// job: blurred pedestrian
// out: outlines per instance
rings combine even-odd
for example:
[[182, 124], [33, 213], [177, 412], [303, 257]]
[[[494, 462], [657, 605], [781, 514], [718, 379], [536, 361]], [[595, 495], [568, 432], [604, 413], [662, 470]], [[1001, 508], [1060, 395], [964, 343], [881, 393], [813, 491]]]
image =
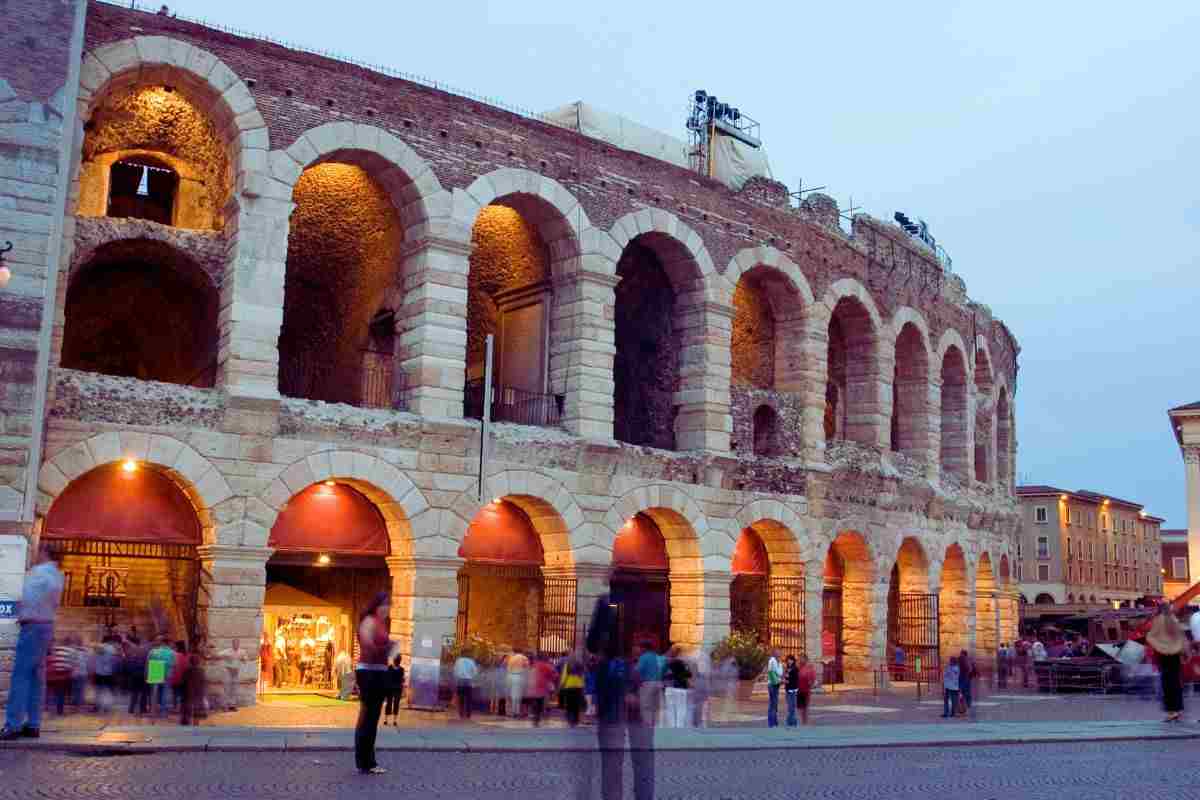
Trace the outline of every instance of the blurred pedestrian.
[[960, 651], [959, 660], [960, 682], [960, 696], [962, 700], [963, 715], [970, 715], [974, 720], [973, 695], [973, 685], [978, 676], [978, 670], [974, 659], [970, 657], [965, 649]]
[[906, 660], [906, 652], [901, 644], [897, 642], [894, 647], [893, 654], [892, 667], [891, 671], [893, 680], [898, 681], [903, 680]]
[[804, 654], [798, 658], [798, 679], [797, 702], [801, 718], [801, 724], [808, 725], [808, 714], [812, 691], [816, 683], [816, 676], [815, 669]]
[[786, 726], [791, 727], [797, 726], [797, 711], [799, 684], [799, 670], [795, 657], [789, 653], [785, 660], [784, 692], [786, 697], [787, 713]]
[[50, 702], [54, 704], [57, 714], [61, 717], [65, 712], [65, 707], [67, 699], [71, 692], [73, 674], [76, 657], [70, 637], [52, 645], [46, 660], [45, 679]]
[[779, 659], [779, 650], [773, 650], [767, 664], [768, 704], [768, 727], [778, 727], [778, 720], [779, 693], [783, 675], [783, 669]]
[[1007, 689], [1008, 677], [1011, 666], [1011, 654], [1009, 649], [1007, 643], [1002, 642], [997, 652], [997, 664], [996, 668], [997, 680], [997, 688], [1002, 690]]
[[186, 672], [189, 666], [189, 655], [186, 642], [180, 640], [175, 642], [173, 659], [167, 681], [172, 697], [172, 711], [179, 711], [184, 701]]
[[398, 713], [404, 689], [406, 676], [401, 657], [398, 653], [392, 660], [387, 672], [388, 684], [388, 693], [385, 701], [384, 718], [384, 725], [388, 724], [389, 717], [393, 726], [398, 725]]
[[515, 718], [522, 716], [522, 709], [531, 661], [520, 650], [516, 650], [508, 657], [506, 669], [508, 696], [508, 716]]
[[1157, 659], [1160, 674], [1164, 709], [1167, 713], [1164, 722], [1180, 722], [1183, 711], [1182, 660], [1188, 644], [1181, 625], [1172, 612], [1168, 604], [1163, 604], [1153, 622], [1151, 629], [1146, 638], [1146, 642], [1154, 652]]
[[736, 660], [732, 656], [728, 656], [720, 662], [718, 669], [720, 689], [723, 695], [722, 709], [727, 720], [737, 711], [737, 690], [739, 678], [739, 671]]
[[339, 699], [343, 701], [348, 700], [354, 688], [355, 683], [352, 657], [348, 651], [340, 650], [334, 660], [334, 670], [338, 680]]
[[126, 642], [123, 669], [126, 678], [129, 695], [128, 713], [132, 715], [140, 715], [149, 712], [149, 693], [146, 681], [146, 671], [148, 650], [135, 635], [131, 635]]
[[951, 718], [956, 714], [960, 688], [960, 669], [957, 657], [951, 657], [948, 665], [943, 674], [944, 708], [943, 718]]
[[94, 662], [94, 676], [96, 696], [96, 709], [99, 713], [106, 714], [111, 713], [116, 682], [120, 662], [119, 651], [114, 637], [110, 634], [105, 636], [96, 650]]
[[688, 727], [688, 704], [689, 692], [693, 676], [679, 645], [673, 645], [667, 655], [667, 668], [664, 680], [664, 704], [666, 712], [665, 728], [681, 728]]
[[577, 652], [572, 652], [563, 663], [559, 684], [559, 694], [566, 716], [568, 725], [573, 728], [579, 724], [580, 713], [584, 703], [585, 675], [586, 669], [583, 661]]
[[472, 714], [472, 708], [474, 701], [474, 685], [479, 673], [478, 663], [464, 651], [455, 661], [453, 668], [453, 672], [459, 719], [469, 719]]
[[688, 712], [690, 725], [698, 728], [706, 726], [708, 717], [707, 710], [708, 698], [711, 691], [711, 679], [710, 658], [698, 649], [693, 657], [687, 660], [692, 674], [692, 679], [688, 697]]
[[53, 635], [54, 620], [61, 600], [64, 578], [52, 558], [50, 550], [43, 544], [39, 548], [34, 565], [25, 576], [18, 612], [19, 629], [13, 661], [5, 714], [5, 724], [0, 733], [0, 740], [8, 740], [23, 736], [36, 739], [40, 734], [40, 724], [45, 688], [45, 662]]
[[251, 660], [250, 652], [241, 648], [239, 639], [235, 638], [231, 642], [231, 646], [220, 653], [224, 679], [223, 688], [223, 701], [226, 709], [232, 711], [238, 709], [238, 689], [242, 664]]
[[557, 682], [557, 676], [552, 665], [544, 655], [540, 654], [535, 657], [529, 674], [528, 693], [531, 699], [531, 711], [532, 723], [534, 727], [539, 727], [545, 712], [547, 700], [552, 693]]
[[653, 643], [648, 640], [642, 640], [634, 649], [639, 709], [641, 716], [651, 725], [657, 724], [663, 702], [664, 688], [663, 660], [655, 650]]
[[589, 655], [586, 664], [586, 673], [584, 679], [584, 692], [587, 705], [586, 714], [589, 718], [595, 717], [597, 710], [597, 685], [596, 674], [599, 663], [597, 657], [593, 655]]
[[169, 694], [169, 677], [173, 669], [175, 654], [174, 650], [168, 645], [166, 636], [159, 636], [155, 646], [148, 652], [146, 679], [148, 693], [152, 693], [158, 716], [166, 716]]
[[389, 636], [390, 597], [386, 592], [380, 592], [367, 606], [360, 618], [357, 631], [360, 655], [356, 673], [356, 679], [360, 696], [360, 708], [355, 730], [355, 761], [357, 769], [363, 774], [380, 774], [387, 771], [377, 764], [375, 749], [379, 720], [387, 693], [387, 676], [388, 654], [392, 645]]

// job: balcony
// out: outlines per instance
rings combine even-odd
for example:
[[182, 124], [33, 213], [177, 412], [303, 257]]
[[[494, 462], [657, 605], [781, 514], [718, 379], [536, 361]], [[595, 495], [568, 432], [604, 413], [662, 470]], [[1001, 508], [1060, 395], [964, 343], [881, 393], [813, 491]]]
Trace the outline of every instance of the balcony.
[[[499, 386], [493, 389], [490, 419], [495, 421], [542, 427], [554, 427], [559, 425], [563, 410], [564, 396], [537, 393], [515, 388]], [[475, 379], [467, 382], [464, 391], [464, 417], [482, 420], [484, 401], [484, 383], [482, 379]]]

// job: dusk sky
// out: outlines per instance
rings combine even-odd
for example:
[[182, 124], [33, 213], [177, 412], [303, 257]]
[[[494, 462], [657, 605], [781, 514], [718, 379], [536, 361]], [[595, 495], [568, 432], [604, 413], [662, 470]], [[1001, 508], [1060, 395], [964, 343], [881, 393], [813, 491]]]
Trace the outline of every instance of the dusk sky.
[[1199, 399], [1200, 295], [1200, 69], [1200, 3], [1167, 1], [1149, 6], [1065, 3], [991, 3], [721, 4], [610, 0], [603, 4], [549, 2], [315, 3], [175, 0], [174, 12], [422, 75], [538, 111], [580, 99], [682, 138], [689, 95], [701, 87], [759, 120], [774, 175], [791, 186], [824, 184], [844, 208], [850, 198], [865, 211], [888, 220], [897, 209], [925, 218], [975, 298], [1008, 324], [1021, 345], [1017, 399], [1018, 481], [1088, 489], [1138, 501], [1173, 527], [1185, 527], [1183, 465], [1166, 417], [1166, 408]]

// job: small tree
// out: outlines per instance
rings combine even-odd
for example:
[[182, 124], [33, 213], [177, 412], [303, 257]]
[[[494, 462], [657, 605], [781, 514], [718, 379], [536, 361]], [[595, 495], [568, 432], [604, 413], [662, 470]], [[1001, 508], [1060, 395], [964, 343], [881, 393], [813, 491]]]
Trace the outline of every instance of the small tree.
[[471, 658], [482, 668], [493, 666], [499, 661], [501, 655], [498, 646], [488, 639], [478, 634], [470, 634], [462, 639], [455, 639], [442, 650], [442, 663], [447, 664], [453, 664], [460, 656], [465, 655]]
[[721, 662], [732, 657], [737, 666], [739, 679], [744, 680], [755, 680], [764, 670], [769, 659], [769, 651], [759, 642], [756, 631], [739, 630], [732, 632], [715, 646], [712, 652], [712, 661]]

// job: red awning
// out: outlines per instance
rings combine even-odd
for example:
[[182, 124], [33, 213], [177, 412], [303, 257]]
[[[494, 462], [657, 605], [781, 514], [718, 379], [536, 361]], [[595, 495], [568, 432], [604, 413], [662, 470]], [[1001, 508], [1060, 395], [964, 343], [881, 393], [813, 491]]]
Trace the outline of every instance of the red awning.
[[485, 505], [475, 516], [458, 551], [459, 556], [469, 561], [501, 564], [528, 565], [542, 565], [544, 561], [541, 541], [525, 513], [510, 501]]
[[613, 566], [619, 568], [647, 570], [668, 570], [669, 562], [664, 539], [658, 527], [649, 516], [639, 513], [623, 526], [615, 539], [613, 551]]
[[271, 531], [268, 544], [282, 552], [311, 552], [365, 555], [388, 555], [389, 539], [385, 521], [373, 503], [358, 491], [348, 485], [337, 483], [331, 486], [322, 483], [311, 486], [294, 495], [279, 515]]
[[767, 575], [769, 570], [769, 559], [764, 545], [760, 537], [751, 528], [744, 528], [735, 546], [732, 564], [732, 574], [737, 575]]
[[142, 466], [127, 472], [120, 465], [112, 464], [91, 470], [70, 483], [52, 505], [46, 519], [43, 537], [59, 539], [82, 539], [173, 544], [198, 544], [201, 540], [201, 527], [191, 501], [171, 479], [161, 472]]

